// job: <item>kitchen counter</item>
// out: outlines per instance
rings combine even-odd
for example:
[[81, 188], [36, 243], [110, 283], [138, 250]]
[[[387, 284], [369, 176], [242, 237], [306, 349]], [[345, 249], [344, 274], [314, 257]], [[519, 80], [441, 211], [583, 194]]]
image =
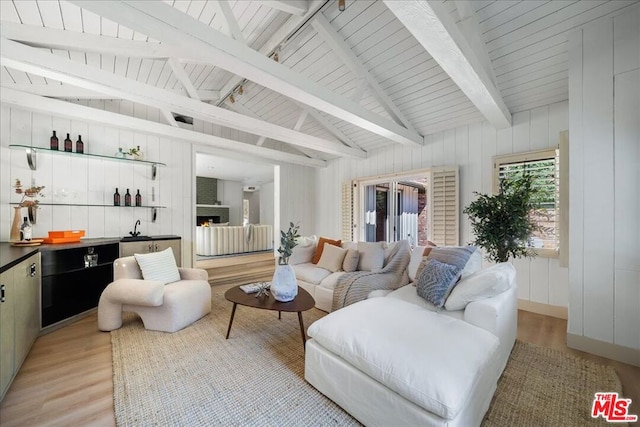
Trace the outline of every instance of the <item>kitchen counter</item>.
[[[80, 242], [74, 243], [52, 244], [43, 244], [39, 246], [21, 247], [13, 246], [7, 242], [0, 242], [0, 273], [5, 271], [19, 263], [33, 254], [42, 251], [49, 251], [65, 249], [69, 249], [107, 244], [116, 243], [121, 243], [122, 237], [106, 237], [104, 238], [83, 238]], [[143, 241], [168, 240], [181, 239], [181, 236], [171, 235], [158, 235], [150, 236], [145, 239], [136, 241]]]

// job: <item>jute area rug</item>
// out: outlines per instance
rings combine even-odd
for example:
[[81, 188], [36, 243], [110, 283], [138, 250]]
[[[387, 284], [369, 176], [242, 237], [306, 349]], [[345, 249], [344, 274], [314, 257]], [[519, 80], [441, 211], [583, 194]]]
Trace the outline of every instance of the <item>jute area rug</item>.
[[[304, 355], [296, 313], [282, 313], [282, 319], [278, 320], [277, 313], [238, 306], [229, 340], [224, 340], [232, 305], [223, 298], [227, 287], [212, 287], [212, 313], [189, 327], [172, 334], [145, 330], [140, 319], [135, 314], [126, 314], [123, 327], [111, 333], [112, 343], [115, 418], [118, 426], [188, 426], [239, 425], [282, 426], [358, 425], [357, 421], [304, 381]], [[590, 419], [591, 402], [596, 391], [622, 391], [614, 369], [556, 351], [517, 342], [483, 424], [487, 427], [518, 426], [578, 426], [606, 424], [600, 419]], [[321, 310], [313, 309], [303, 313], [305, 327], [326, 314]]]

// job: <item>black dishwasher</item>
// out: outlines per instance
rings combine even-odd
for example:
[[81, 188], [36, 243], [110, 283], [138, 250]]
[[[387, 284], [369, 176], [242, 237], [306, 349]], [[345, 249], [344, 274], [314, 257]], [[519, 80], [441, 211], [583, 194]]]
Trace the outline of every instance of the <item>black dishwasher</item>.
[[[105, 287], [113, 280], [113, 261], [118, 258], [119, 250], [119, 243], [111, 243], [67, 248], [53, 248], [41, 251], [42, 261], [42, 328], [48, 326], [96, 307], [100, 296]], [[84, 255], [95, 255], [89, 257], [89, 263]]]

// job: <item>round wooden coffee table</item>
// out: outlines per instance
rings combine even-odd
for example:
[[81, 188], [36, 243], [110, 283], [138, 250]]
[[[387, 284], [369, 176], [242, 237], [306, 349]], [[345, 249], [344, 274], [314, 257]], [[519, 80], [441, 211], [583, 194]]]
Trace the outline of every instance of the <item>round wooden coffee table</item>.
[[303, 344], [303, 349], [306, 342], [306, 337], [302, 315], [302, 311], [307, 311], [315, 306], [315, 302], [313, 298], [307, 291], [298, 286], [298, 293], [294, 300], [287, 302], [280, 302], [274, 299], [272, 295], [256, 297], [256, 293], [248, 294], [241, 290], [239, 285], [226, 290], [225, 297], [228, 301], [233, 302], [233, 306], [226, 336], [228, 340], [236, 309], [238, 304], [259, 309], [277, 311], [279, 312], [279, 319], [281, 312], [297, 312]]

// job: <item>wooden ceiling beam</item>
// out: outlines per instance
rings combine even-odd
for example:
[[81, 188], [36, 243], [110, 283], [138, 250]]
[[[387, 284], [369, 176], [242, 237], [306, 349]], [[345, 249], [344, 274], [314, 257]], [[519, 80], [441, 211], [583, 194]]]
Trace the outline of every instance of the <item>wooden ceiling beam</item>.
[[[100, 92], [66, 84], [57, 84], [53, 83], [47, 84], [38, 84], [16, 83], [3, 82], [3, 86], [22, 91], [38, 95], [55, 98], [78, 99], [113, 99], [113, 97]], [[219, 98], [219, 92], [206, 90], [198, 90], [197, 93], [201, 101], [217, 101]], [[183, 94], [183, 90], [174, 90], [164, 89], [175, 94]]]
[[115, 98], [126, 99], [165, 110], [186, 115], [253, 134], [259, 135], [334, 155], [358, 158], [366, 158], [366, 152], [346, 146], [336, 142], [319, 138], [221, 108], [142, 83], [74, 62], [68, 59], [5, 39], [0, 39], [0, 54], [2, 65], [56, 80], [76, 86], [110, 95]]
[[309, 9], [308, 1], [304, 0], [263, 0], [265, 1], [260, 1], [260, 3], [270, 8], [277, 9], [290, 14], [300, 16], [304, 16]]
[[31, 111], [105, 125], [163, 137], [182, 140], [197, 144], [219, 148], [230, 152], [241, 153], [266, 159], [279, 163], [283, 162], [315, 167], [326, 167], [326, 161], [301, 156], [211, 135], [137, 118], [84, 106], [72, 103], [31, 94], [6, 88], [0, 91], [0, 100], [4, 103]]
[[324, 16], [323, 14], [317, 14], [311, 23], [313, 27], [328, 46], [344, 63], [357, 77], [363, 79], [371, 88], [373, 92], [389, 115], [397, 122], [413, 132], [417, 132], [408, 120], [386, 93], [375, 78], [364, 65], [338, 32]]
[[113, 1], [108, 3], [83, 0], [71, 0], [74, 4], [168, 44], [179, 46], [189, 56], [202, 56], [231, 72], [284, 95], [398, 143], [422, 145], [423, 140], [421, 136], [390, 120], [383, 118], [348, 99], [338, 95], [305, 77], [268, 58], [238, 41], [232, 39], [199, 21], [162, 2]]
[[492, 79], [485, 69], [483, 63], [470, 43], [440, 1], [416, 0], [383, 0], [386, 5], [466, 95], [490, 123], [497, 128], [505, 128], [511, 126], [511, 115]]

